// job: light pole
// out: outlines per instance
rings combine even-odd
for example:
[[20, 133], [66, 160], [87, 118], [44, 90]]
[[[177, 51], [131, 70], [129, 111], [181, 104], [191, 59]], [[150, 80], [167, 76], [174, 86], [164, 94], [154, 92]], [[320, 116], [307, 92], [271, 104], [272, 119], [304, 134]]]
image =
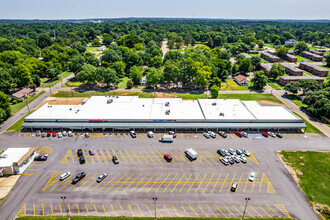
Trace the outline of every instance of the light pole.
[[[68, 207], [66, 207], [67, 217], [69, 220], [69, 212]], [[63, 204], [66, 198], [65, 196], [61, 196], [62, 201], [63, 199]]]
[[152, 198], [154, 202], [155, 214], [155, 220], [156, 220], [156, 202], [158, 198], [156, 197], [154, 197]]
[[50, 92], [50, 96], [52, 94], [51, 89], [50, 83], [48, 83], [49, 88]]
[[242, 217], [242, 220], [244, 220], [244, 216], [246, 211], [247, 204], [250, 199], [251, 198], [245, 198], [246, 202], [245, 206]]
[[28, 109], [28, 112], [30, 112], [30, 110], [28, 104], [27, 98], [25, 97], [26, 104]]

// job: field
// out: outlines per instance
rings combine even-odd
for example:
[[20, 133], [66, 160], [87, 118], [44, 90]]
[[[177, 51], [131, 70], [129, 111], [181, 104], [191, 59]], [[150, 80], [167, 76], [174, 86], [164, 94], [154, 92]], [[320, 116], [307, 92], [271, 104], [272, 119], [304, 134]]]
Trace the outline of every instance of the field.
[[221, 85], [221, 89], [224, 90], [249, 90], [249, 87], [247, 86], [241, 86], [237, 84], [234, 80], [235, 79], [228, 79], [227, 78], [226, 83], [222, 83]]
[[64, 72], [60, 74], [59, 79], [49, 82], [49, 79], [47, 78], [41, 78], [41, 83], [40, 87], [44, 88], [48, 87], [52, 87], [61, 81], [61, 79], [63, 79], [69, 76], [72, 72]]
[[[329, 168], [330, 166], [330, 152], [317, 152], [309, 151], [305, 152], [299, 151], [295, 152], [285, 151], [281, 151], [280, 154], [284, 157], [284, 161], [292, 167], [295, 171], [295, 173], [298, 178], [298, 183], [310, 201], [325, 205], [329, 207], [330, 205], [330, 184], [329, 186], [330, 178]], [[327, 213], [327, 220], [330, 216], [330, 212]]]
[[253, 93], [249, 94], [220, 94], [218, 98], [225, 99], [240, 99], [243, 101], [267, 101], [273, 103], [279, 104], [283, 104], [281, 101], [274, 96], [270, 94], [260, 94]]
[[295, 104], [301, 108], [304, 107], [308, 107], [307, 105], [302, 103], [302, 102], [297, 95], [289, 94], [291, 95], [284, 95], [284, 97], [290, 100], [295, 103]]
[[[16, 105], [11, 105], [12, 112], [10, 112], [14, 115], [15, 114], [26, 106], [26, 102], [25, 100], [20, 103], [14, 104]], [[45, 93], [45, 91], [41, 91], [43, 92], [40, 92], [36, 95], [35, 96], [31, 96], [27, 99], [27, 103], [29, 104], [39, 97], [43, 94]]]
[[[306, 132], [309, 133], [313, 133], [322, 134], [322, 132], [307, 121], [304, 119], [305, 123], [307, 127]], [[303, 119], [300, 115], [294, 112], [293, 113], [302, 119]]]
[[33, 113], [35, 111], [33, 110], [31, 111], [22, 118], [20, 119], [14, 124], [5, 131], [16, 132], [21, 131], [23, 129], [22, 125], [24, 121], [24, 118]]

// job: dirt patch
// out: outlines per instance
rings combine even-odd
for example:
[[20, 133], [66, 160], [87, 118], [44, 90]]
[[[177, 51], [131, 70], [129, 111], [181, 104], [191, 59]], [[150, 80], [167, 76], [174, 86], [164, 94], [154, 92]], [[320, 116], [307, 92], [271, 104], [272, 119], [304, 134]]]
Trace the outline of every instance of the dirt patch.
[[323, 212], [327, 211], [329, 214], [330, 210], [330, 207], [326, 205], [319, 204], [315, 202], [311, 202], [312, 207], [313, 209], [318, 215], [322, 220], [326, 220], [326, 218], [322, 215], [320, 213], [322, 209], [322, 213]]
[[280, 153], [281, 152], [277, 152], [277, 155], [282, 162], [283, 164], [291, 175], [295, 181], [295, 182], [299, 183], [302, 181], [297, 177], [297, 173], [300, 174], [298, 175], [303, 175], [303, 173], [301, 171], [297, 170], [297, 172], [293, 169], [287, 162], [286, 163], [283, 157]]
[[266, 100], [260, 100], [257, 102], [265, 104], [277, 105], [281, 105], [281, 104]]
[[13, 176], [4, 177], [0, 177], [0, 199], [4, 198], [10, 191], [15, 184], [18, 179], [19, 179], [20, 175], [11, 175]]
[[34, 109], [38, 109], [39, 108], [43, 105], [48, 102], [48, 104], [53, 105], [77, 105], [81, 104], [85, 97], [81, 97], [67, 98], [49, 97], [48, 97], [41, 103], [34, 108]]

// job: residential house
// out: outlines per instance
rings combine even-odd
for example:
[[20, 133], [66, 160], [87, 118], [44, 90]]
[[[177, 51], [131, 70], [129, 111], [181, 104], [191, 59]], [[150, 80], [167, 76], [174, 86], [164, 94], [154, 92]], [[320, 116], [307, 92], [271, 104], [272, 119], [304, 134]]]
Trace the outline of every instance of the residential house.
[[238, 76], [234, 77], [235, 82], [240, 85], [243, 86], [248, 86], [249, 84], [249, 83], [246, 77], [242, 75], [236, 75]]
[[106, 47], [106, 46], [102, 46], [97, 49], [98, 51], [102, 51], [107, 48]]
[[285, 41], [285, 46], [290, 45], [295, 45], [298, 41], [294, 39], [290, 39]]
[[18, 91], [13, 94], [12, 95], [13, 98], [16, 99], [20, 99], [24, 98], [29, 95], [33, 92], [33, 89], [28, 88], [24, 88]]
[[140, 79], [140, 84], [141, 86], [145, 86], [147, 81], [147, 80], [146, 76], [142, 76], [141, 81]]

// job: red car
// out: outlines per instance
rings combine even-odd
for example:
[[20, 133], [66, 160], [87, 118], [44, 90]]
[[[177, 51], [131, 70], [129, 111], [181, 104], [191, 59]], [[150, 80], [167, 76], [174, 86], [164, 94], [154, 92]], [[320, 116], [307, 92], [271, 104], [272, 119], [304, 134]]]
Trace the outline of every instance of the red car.
[[47, 137], [50, 137], [51, 136], [51, 132], [47, 132]]
[[171, 162], [172, 161], [172, 157], [170, 155], [166, 154], [164, 154], [164, 158], [167, 162]]
[[53, 131], [52, 134], [53, 137], [56, 137], [57, 134], [56, 131]]
[[240, 137], [244, 136], [243, 135], [241, 132], [237, 131], [236, 130], [235, 134]]
[[262, 135], [265, 137], [269, 137], [269, 134], [266, 132], [262, 132]]

